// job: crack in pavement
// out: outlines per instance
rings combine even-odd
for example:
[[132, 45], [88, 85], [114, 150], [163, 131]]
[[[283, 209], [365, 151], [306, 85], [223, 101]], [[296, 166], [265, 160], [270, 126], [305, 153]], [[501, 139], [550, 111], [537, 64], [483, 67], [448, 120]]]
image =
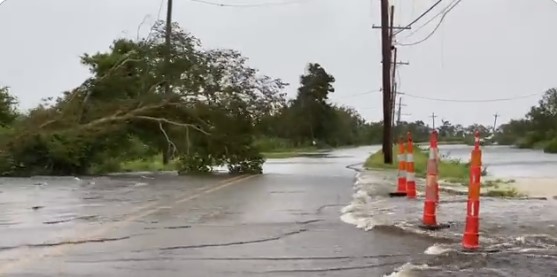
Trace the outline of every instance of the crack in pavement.
[[169, 250], [192, 249], [200, 248], [217, 247], [228, 246], [241, 245], [259, 243], [278, 240], [294, 235], [302, 233], [308, 231], [307, 229], [300, 229], [295, 231], [289, 232], [278, 236], [267, 238], [254, 240], [244, 241], [231, 242], [225, 243], [208, 244], [192, 245], [178, 246], [159, 248], [159, 250]]
[[129, 236], [123, 236], [125, 237], [110, 238], [90, 239], [86, 240], [70, 241], [66, 241], [51, 243], [29, 244], [25, 244], [16, 246], [4, 247], [0, 247], [0, 250], [10, 250], [20, 248], [37, 248], [52, 247], [64, 245], [76, 245], [90, 243], [99, 243], [117, 241], [128, 239], [131, 237]]
[[196, 257], [188, 258], [179, 258], [182, 260], [203, 260], [226, 261], [256, 261], [260, 260], [265, 261], [285, 261], [308, 260], [331, 260], [354, 259], [372, 259], [379, 258], [402, 257], [406, 257], [411, 255], [409, 254], [385, 254], [381, 255], [374, 255], [352, 256], [320, 256], [298, 257], [228, 257], [216, 258], [212, 257], [206, 258], [201, 257], [201, 258]]
[[305, 269], [283, 270], [275, 270], [259, 272], [252, 272], [255, 273], [308, 273], [321, 272], [340, 271], [351, 270], [366, 269], [382, 267], [393, 266], [398, 266], [405, 262], [406, 261], [398, 261], [400, 262], [396, 262], [377, 264], [360, 266], [342, 267], [325, 268]]
[[212, 257], [159, 257], [137, 258], [110, 259], [85, 261], [73, 260], [68, 260], [68, 262], [77, 263], [95, 263], [118, 262], [136, 262], [159, 261], [171, 260], [192, 261], [292, 261], [315, 260], [343, 260], [366, 259], [392, 258], [399, 257], [405, 257], [412, 256], [409, 254], [384, 254], [382, 255], [374, 255], [352, 256], [319, 256], [297, 257], [222, 257], [218, 258]]
[[64, 219], [60, 220], [48, 221], [43, 222], [43, 224], [47, 224], [47, 225], [63, 223], [69, 222], [75, 219], [73, 218], [69, 218], [71, 219]]
[[189, 225], [184, 225], [182, 226], [172, 226], [164, 227], [164, 229], [188, 229], [192, 227]]
[[302, 221], [297, 221], [296, 224], [306, 225], [307, 224], [323, 221], [322, 219], [314, 219], [310, 220]]
[[89, 216], [72, 217], [72, 218], [56, 220], [42, 222], [45, 224], [49, 225], [63, 223], [70, 222], [76, 220], [84, 220], [89, 221], [97, 219], [99, 217], [96, 215], [87, 215]]
[[321, 214], [325, 208], [331, 207], [335, 207], [346, 206], [346, 204], [342, 205], [344, 204], [326, 204], [321, 206], [316, 210], [316, 214]]

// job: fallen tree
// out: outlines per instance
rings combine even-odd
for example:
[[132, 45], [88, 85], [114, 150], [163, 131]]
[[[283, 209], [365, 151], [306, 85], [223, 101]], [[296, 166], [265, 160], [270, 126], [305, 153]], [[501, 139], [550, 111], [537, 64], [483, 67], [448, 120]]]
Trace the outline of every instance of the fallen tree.
[[[233, 50], [204, 50], [197, 39], [180, 29], [177, 25], [173, 26], [170, 64], [164, 63], [162, 57], [164, 50], [164, 29], [159, 22], [154, 28], [152, 36], [136, 41], [124, 39], [116, 40], [108, 52], [82, 56], [81, 62], [90, 68], [92, 76], [75, 89], [65, 93], [54, 101], [49, 99], [17, 120], [0, 138], [0, 174], [5, 175], [64, 175], [89, 174], [92, 166], [109, 160], [129, 158], [139, 154], [129, 150], [133, 148], [132, 142], [138, 140], [149, 148], [166, 149], [170, 158], [179, 159], [180, 173], [210, 172], [213, 165], [227, 165], [231, 173], [261, 173], [262, 157], [253, 145], [254, 124], [264, 115], [284, 105], [284, 96], [281, 92], [285, 85], [281, 80], [259, 75], [256, 70], [246, 65], [246, 59]], [[164, 86], [170, 87], [170, 93], [163, 91]]]

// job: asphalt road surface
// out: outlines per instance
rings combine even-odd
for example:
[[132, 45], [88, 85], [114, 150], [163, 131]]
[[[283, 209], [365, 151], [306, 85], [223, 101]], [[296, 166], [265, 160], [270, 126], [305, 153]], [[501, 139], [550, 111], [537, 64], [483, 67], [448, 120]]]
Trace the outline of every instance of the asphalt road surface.
[[208, 178], [172, 176], [134, 176], [86, 179], [60, 178], [2, 179], [0, 199], [0, 276], [294, 276], [382, 276], [418, 256], [432, 243], [431, 239], [417, 237], [389, 231], [364, 232], [340, 221], [340, 209], [351, 201], [354, 172], [344, 167], [351, 163], [361, 162], [376, 146], [335, 151], [328, 157], [309, 157], [269, 161], [265, 167], [266, 174], [257, 176], [221, 176]]

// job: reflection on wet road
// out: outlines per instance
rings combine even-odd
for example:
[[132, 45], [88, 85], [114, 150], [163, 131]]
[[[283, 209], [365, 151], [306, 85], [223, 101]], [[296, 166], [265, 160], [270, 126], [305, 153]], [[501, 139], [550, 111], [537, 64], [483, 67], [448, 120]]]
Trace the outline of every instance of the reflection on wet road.
[[[557, 155], [547, 154], [540, 150], [521, 149], [513, 148], [506, 146], [491, 146], [482, 148], [482, 157], [484, 165], [487, 166], [489, 173], [501, 177], [550, 177], [557, 178]], [[462, 145], [439, 145], [440, 154], [467, 161], [470, 159], [470, 146]]]
[[[341, 221], [341, 208], [352, 201], [354, 174], [346, 165], [359, 163], [380, 147], [363, 147], [335, 151], [325, 157], [305, 157], [268, 161], [264, 169], [266, 174], [258, 176], [237, 176], [189, 177], [166, 175], [149, 175], [91, 178], [38, 178], [27, 179], [5, 178], [0, 180], [0, 276], [249, 276], [382, 276], [407, 263], [447, 263], [447, 259], [425, 255], [424, 251], [436, 243], [447, 242], [446, 238], [427, 236], [417, 236], [413, 233], [386, 228], [365, 232]], [[380, 207], [372, 213], [390, 217], [389, 212]], [[399, 205], [399, 209], [414, 209], [413, 213], [419, 214], [419, 207]]]
[[363, 232], [339, 221], [340, 208], [350, 201], [354, 172], [345, 168], [346, 164], [361, 162], [373, 148], [338, 150], [331, 158], [303, 158], [269, 161], [264, 168], [267, 174], [231, 180], [224, 177], [201, 178], [170, 176], [137, 176], [83, 179], [63, 178], [3, 179], [0, 196], [2, 233], [0, 237], [0, 275], [37, 276], [48, 276], [64, 274], [70, 276], [242, 276], [251, 275], [296, 276], [381, 276], [407, 261], [433, 242], [428, 239], [398, 241], [396, 235], [385, 233], [372, 234]]

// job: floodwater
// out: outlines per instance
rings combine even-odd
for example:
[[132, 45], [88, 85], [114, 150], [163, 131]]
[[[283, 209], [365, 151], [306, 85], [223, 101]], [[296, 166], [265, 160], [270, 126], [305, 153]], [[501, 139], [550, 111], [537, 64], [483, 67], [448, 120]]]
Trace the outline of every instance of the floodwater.
[[[519, 178], [523, 177], [532, 178], [557, 178], [557, 154], [547, 154], [540, 150], [520, 149], [508, 146], [487, 146], [482, 148], [482, 155], [483, 163], [487, 168], [489, 175], [505, 178]], [[472, 147], [464, 145], [439, 145], [440, 154], [447, 155], [452, 158], [468, 161], [470, 158]]]
[[[358, 177], [352, 203], [343, 209], [342, 220], [370, 232], [399, 232], [416, 236], [434, 238], [438, 241], [423, 251], [427, 255], [416, 257], [410, 262], [401, 266], [389, 276], [557, 276], [557, 201], [553, 199], [543, 200], [514, 200], [482, 197], [480, 211], [480, 250], [475, 252], [462, 251], [461, 243], [466, 213], [466, 197], [442, 194], [437, 214], [437, 222], [450, 224], [450, 228], [436, 231], [427, 231], [420, 228], [423, 206], [423, 197], [413, 200], [387, 197], [388, 193], [394, 189], [396, 181], [394, 175], [382, 172], [361, 172]], [[504, 177], [542, 176], [547, 177], [557, 176], [555, 172], [557, 157], [536, 151], [512, 149], [508, 147], [484, 147], [484, 160], [491, 174]], [[446, 145], [441, 147], [441, 152], [453, 158], [469, 159], [470, 146]], [[419, 181], [419, 187], [423, 187], [423, 181]]]
[[[8, 272], [22, 276], [155, 276], [183, 276], [185, 272], [194, 276], [243, 276], [264, 273], [280, 276], [557, 276], [557, 200], [531, 201], [483, 198], [481, 208], [481, 252], [463, 253], [459, 245], [465, 216], [465, 199], [460, 196], [442, 195], [438, 218], [440, 223], [450, 223], [451, 228], [437, 232], [425, 232], [418, 228], [422, 206], [421, 199], [414, 201], [384, 197], [395, 185], [394, 175], [376, 172], [358, 174], [355, 186], [353, 169], [380, 146], [335, 150], [329, 154], [268, 161], [264, 167], [265, 174], [240, 182], [225, 182], [230, 176], [197, 177], [139, 174], [132, 176], [85, 178], [66, 177], [0, 178], [0, 275]], [[502, 172], [518, 167], [526, 174], [548, 175], [529, 162], [536, 157], [553, 158], [536, 152], [499, 150], [487, 155], [492, 150], [485, 148], [486, 163]], [[451, 155], [467, 157], [468, 147], [450, 146]], [[520, 155], [523, 164], [509, 165], [513, 155]], [[369, 231], [359, 230], [343, 222], [354, 224]]]

